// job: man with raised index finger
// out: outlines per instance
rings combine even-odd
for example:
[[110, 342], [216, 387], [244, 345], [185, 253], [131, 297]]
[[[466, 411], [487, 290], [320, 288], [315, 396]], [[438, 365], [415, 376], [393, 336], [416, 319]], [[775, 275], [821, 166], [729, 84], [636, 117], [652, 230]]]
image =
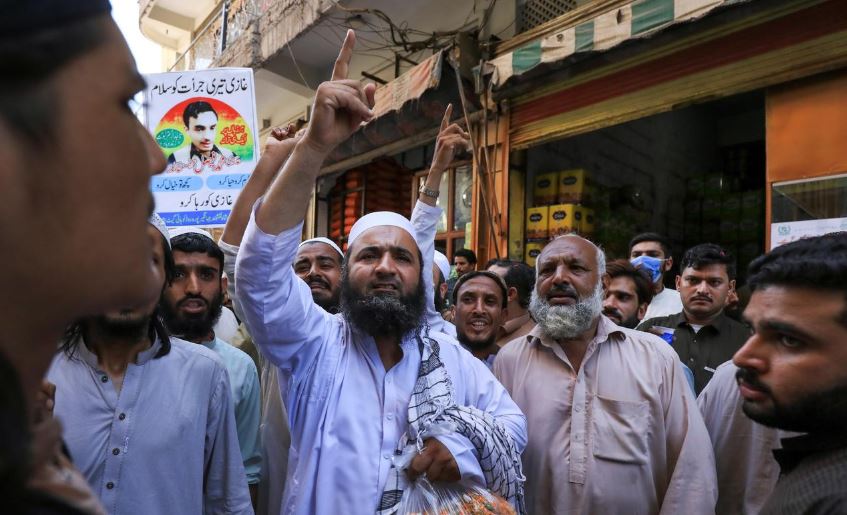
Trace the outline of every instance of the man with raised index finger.
[[[357, 221], [350, 233], [343, 267], [340, 314], [332, 315], [315, 304], [308, 286], [298, 279], [291, 268], [314, 181], [325, 157], [372, 116], [373, 86], [346, 79], [355, 36], [349, 31], [333, 72], [333, 80], [318, 87], [309, 128], [261, 202], [256, 205], [238, 254], [236, 288], [249, 330], [261, 350], [279, 369], [281, 388], [291, 425], [289, 477], [283, 500], [283, 512], [301, 514], [360, 513], [392, 513], [411, 480], [424, 473], [432, 481], [459, 481], [488, 487], [521, 509], [522, 496], [519, 452], [525, 444], [525, 418], [486, 367], [441, 332], [428, 333], [424, 319], [425, 301], [422, 259], [411, 221], [394, 213], [372, 213]], [[420, 446], [406, 470], [398, 470], [394, 457]], [[438, 426], [456, 428], [435, 433]]]

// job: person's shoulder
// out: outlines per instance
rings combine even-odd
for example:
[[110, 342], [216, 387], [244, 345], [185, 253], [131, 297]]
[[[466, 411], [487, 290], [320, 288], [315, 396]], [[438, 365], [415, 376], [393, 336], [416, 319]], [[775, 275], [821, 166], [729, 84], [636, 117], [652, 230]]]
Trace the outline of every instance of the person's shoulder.
[[170, 356], [170, 361], [189, 361], [200, 366], [205, 366], [211, 368], [223, 368], [224, 364], [220, 356], [216, 353], [203, 345], [190, 342], [171, 336], [170, 339], [171, 348], [169, 353], [161, 359], [166, 358]]
[[255, 369], [255, 364], [252, 359], [247, 353], [231, 344], [219, 338], [216, 338], [216, 348], [220, 351], [221, 355], [225, 357], [225, 361], [230, 361], [236, 364], [240, 367], [252, 368]]
[[674, 361], [677, 357], [676, 351], [664, 340], [658, 336], [641, 330], [618, 327], [618, 331], [623, 334], [626, 345], [630, 346], [638, 354], [659, 356], [664, 360]]
[[496, 361], [501, 364], [513, 363], [518, 361], [524, 353], [528, 352], [531, 347], [532, 343], [531, 343], [534, 338], [533, 331], [530, 332], [512, 339], [508, 342], [498, 351]]
[[190, 161], [190, 152], [191, 146], [190, 144], [174, 151], [169, 157], [168, 161], [169, 163], [178, 162], [184, 163]]
[[644, 319], [637, 325], [636, 330], [641, 331], [648, 329], [655, 326], [665, 327], [669, 327], [673, 328], [672, 321], [671, 319], [677, 315], [664, 315], [662, 316], [655, 316], [648, 319]]

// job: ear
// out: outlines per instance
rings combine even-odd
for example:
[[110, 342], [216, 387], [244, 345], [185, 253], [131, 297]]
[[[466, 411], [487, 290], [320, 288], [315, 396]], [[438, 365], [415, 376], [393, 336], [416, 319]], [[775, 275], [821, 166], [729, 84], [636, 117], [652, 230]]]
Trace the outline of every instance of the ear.
[[513, 302], [517, 301], [518, 297], [518, 293], [515, 287], [509, 287], [507, 293], [507, 302]]
[[736, 279], [735, 281], [734, 279], [729, 281], [729, 291], [735, 292], [736, 288]]
[[449, 288], [448, 284], [444, 280], [440, 285], [439, 289], [440, 297], [445, 298]]
[[644, 317], [649, 306], [649, 304], [647, 303], [644, 303], [640, 304], [636, 313], [637, 318], [640, 322]]
[[682, 279], [680, 275], [678, 275], [677, 274], [675, 283], [677, 291], [679, 291], [681, 286], [681, 283]]
[[663, 267], [663, 272], [666, 272], [672, 269], [673, 263], [673, 258], [669, 256], [666, 260]]

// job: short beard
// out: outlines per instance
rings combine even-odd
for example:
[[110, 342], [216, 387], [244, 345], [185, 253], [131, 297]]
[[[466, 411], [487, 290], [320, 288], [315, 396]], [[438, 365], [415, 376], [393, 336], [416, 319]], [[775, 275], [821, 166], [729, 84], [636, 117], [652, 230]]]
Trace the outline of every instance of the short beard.
[[531, 314], [546, 335], [556, 340], [562, 340], [573, 339], [589, 329], [602, 312], [603, 294], [602, 282], [598, 282], [593, 293], [587, 298], [578, 300], [573, 306], [562, 305], [552, 306], [546, 300], [538, 295], [537, 290], [533, 290], [529, 310]]
[[354, 290], [351, 284], [345, 267], [342, 274], [341, 287], [340, 311], [347, 320], [370, 336], [387, 335], [394, 337], [400, 337], [420, 325], [425, 306], [425, 297], [422, 278], [419, 278], [418, 286], [412, 294], [400, 296], [382, 294], [372, 295], [364, 295]]
[[[772, 409], [767, 413], [756, 409], [757, 404], [742, 401], [742, 411], [752, 420], [766, 426], [787, 431], [817, 434], [824, 434], [843, 431], [847, 424], [847, 384], [842, 384], [825, 391], [810, 393], [788, 405], [779, 403], [774, 400], [771, 392], [766, 390], [773, 403]], [[762, 387], [757, 378], [756, 373], [748, 369], [740, 368], [735, 377], [744, 378], [746, 382], [754, 386]]]
[[163, 298], [161, 304], [161, 310], [165, 324], [169, 331], [174, 335], [185, 340], [194, 341], [205, 338], [211, 331], [221, 316], [224, 296], [221, 290], [212, 300], [207, 311], [198, 315], [185, 315], [180, 312], [177, 304], [172, 306]]
[[496, 333], [487, 339], [483, 341], [475, 341], [468, 339], [464, 333], [457, 331], [457, 340], [463, 345], [469, 349], [474, 350], [482, 350], [487, 348], [493, 345], [496, 341]]

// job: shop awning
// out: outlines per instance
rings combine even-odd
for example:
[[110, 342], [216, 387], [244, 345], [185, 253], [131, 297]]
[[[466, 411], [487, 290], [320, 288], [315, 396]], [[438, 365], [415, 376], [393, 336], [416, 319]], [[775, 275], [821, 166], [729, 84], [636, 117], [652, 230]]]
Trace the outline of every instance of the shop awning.
[[[423, 136], [434, 137], [431, 129], [437, 129], [448, 103], [460, 106], [460, 97], [455, 72], [448, 60], [447, 51], [440, 51], [412, 68], [396, 79], [377, 88], [375, 95], [375, 118], [360, 129], [330, 155], [322, 172], [327, 173], [363, 164], [385, 153], [395, 153], [404, 150], [397, 145], [410, 147]], [[463, 82], [466, 98], [474, 104], [476, 98], [469, 84]], [[477, 110], [477, 105], [470, 105], [468, 109]], [[453, 114], [460, 112], [458, 108]]]
[[581, 23], [538, 38], [516, 49], [488, 61], [487, 71], [492, 72], [491, 84], [495, 90], [503, 88], [509, 81], [545, 64], [557, 63], [584, 53], [608, 50], [626, 41], [650, 36], [671, 26], [696, 19], [723, 5], [741, 3], [748, 0], [639, 0], [626, 3]]

